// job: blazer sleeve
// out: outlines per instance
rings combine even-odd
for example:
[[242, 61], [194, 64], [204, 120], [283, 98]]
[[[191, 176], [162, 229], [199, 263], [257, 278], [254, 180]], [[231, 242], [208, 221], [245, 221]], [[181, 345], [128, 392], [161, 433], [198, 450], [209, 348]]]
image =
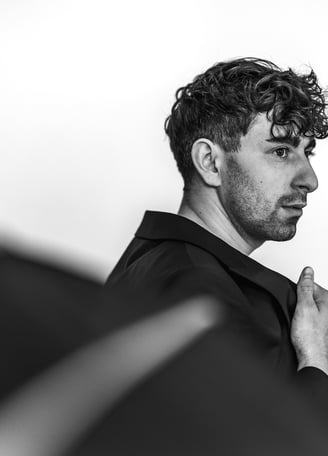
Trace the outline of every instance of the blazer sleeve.
[[306, 367], [297, 372], [295, 379], [295, 384], [298, 389], [306, 396], [308, 400], [319, 413], [324, 415], [327, 420], [328, 416], [328, 376], [321, 369], [314, 367]]

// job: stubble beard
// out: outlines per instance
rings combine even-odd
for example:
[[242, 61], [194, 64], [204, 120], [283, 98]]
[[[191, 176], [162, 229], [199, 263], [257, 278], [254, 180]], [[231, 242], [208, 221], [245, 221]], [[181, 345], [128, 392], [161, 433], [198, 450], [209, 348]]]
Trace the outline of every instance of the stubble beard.
[[236, 199], [230, 202], [229, 215], [231, 221], [239, 233], [244, 238], [249, 239], [256, 243], [262, 243], [269, 240], [281, 242], [292, 239], [296, 233], [296, 226], [298, 218], [294, 217], [287, 220], [283, 220], [278, 216], [279, 207], [270, 212], [268, 210], [268, 206], [254, 208], [248, 203], [240, 199]]
[[218, 188], [218, 196], [230, 220], [241, 237], [257, 245], [269, 240], [280, 242], [290, 240], [295, 236], [298, 217], [289, 217], [288, 219], [278, 216], [284, 202], [300, 200], [295, 196], [284, 197], [278, 198], [274, 206], [271, 201], [266, 200], [261, 191], [248, 177], [239, 167], [234, 160], [229, 166], [228, 181], [229, 183], [223, 195], [222, 189]]

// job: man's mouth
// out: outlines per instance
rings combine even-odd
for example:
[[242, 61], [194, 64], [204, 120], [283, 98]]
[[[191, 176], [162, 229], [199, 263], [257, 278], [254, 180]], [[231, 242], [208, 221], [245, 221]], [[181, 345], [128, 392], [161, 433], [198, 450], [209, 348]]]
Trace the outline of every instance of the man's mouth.
[[306, 205], [306, 203], [291, 203], [293, 204], [289, 204], [285, 207], [296, 207], [298, 209], [303, 209]]
[[286, 206], [282, 206], [290, 215], [297, 216], [302, 216], [303, 212], [303, 208], [307, 205], [303, 203], [299, 203], [301, 204], [294, 204]]
[[306, 207], [307, 204], [305, 203], [295, 203], [291, 204], [283, 206], [283, 207], [288, 208], [297, 209], [301, 209], [301, 210], [305, 207]]

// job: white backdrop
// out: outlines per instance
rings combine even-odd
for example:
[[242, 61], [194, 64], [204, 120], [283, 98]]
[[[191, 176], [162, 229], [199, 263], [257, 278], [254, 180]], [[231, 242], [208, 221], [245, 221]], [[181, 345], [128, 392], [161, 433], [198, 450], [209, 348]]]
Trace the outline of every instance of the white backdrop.
[[[105, 277], [133, 235], [146, 208], [176, 212], [181, 197], [182, 185], [163, 130], [163, 124], [173, 102], [175, 90], [217, 61], [242, 56], [255, 56], [269, 59], [284, 67], [289, 66], [302, 70], [306, 64], [313, 67], [323, 85], [328, 85], [328, 62], [326, 52], [328, 37], [326, 0], [265, 2], [260, 0], [222, 2], [218, 0], [140, 0], [136, 1], [82, 0], [0, 0], [0, 229], [5, 240], [7, 235], [21, 246], [42, 246], [42, 251], [101, 278]], [[328, 287], [327, 233], [328, 223], [326, 212], [328, 189], [328, 140], [319, 143], [313, 163], [320, 182], [319, 190], [309, 197], [309, 205], [299, 225], [297, 237], [287, 243], [269, 243], [253, 254], [256, 259], [296, 280], [303, 265], [310, 264], [315, 268], [317, 281]]]

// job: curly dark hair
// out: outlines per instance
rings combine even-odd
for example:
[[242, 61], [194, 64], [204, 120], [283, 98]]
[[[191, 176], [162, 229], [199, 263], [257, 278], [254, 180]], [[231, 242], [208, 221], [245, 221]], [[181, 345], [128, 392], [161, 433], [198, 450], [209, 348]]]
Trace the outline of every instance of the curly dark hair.
[[191, 147], [197, 139], [204, 137], [221, 146], [225, 152], [238, 151], [241, 137], [247, 133], [251, 123], [259, 113], [267, 113], [268, 119], [272, 122], [271, 133], [274, 137], [274, 126], [282, 126], [287, 138], [298, 134], [322, 139], [328, 136], [328, 121], [324, 93], [318, 82], [316, 74], [311, 68], [309, 74], [297, 74], [291, 69], [284, 71], [270, 61], [256, 58], [242, 58], [216, 64], [195, 78], [192, 82], [176, 91], [176, 100], [165, 122], [165, 131], [169, 138], [171, 148], [182, 176], [186, 183], [191, 178], [194, 169], [191, 157]]

